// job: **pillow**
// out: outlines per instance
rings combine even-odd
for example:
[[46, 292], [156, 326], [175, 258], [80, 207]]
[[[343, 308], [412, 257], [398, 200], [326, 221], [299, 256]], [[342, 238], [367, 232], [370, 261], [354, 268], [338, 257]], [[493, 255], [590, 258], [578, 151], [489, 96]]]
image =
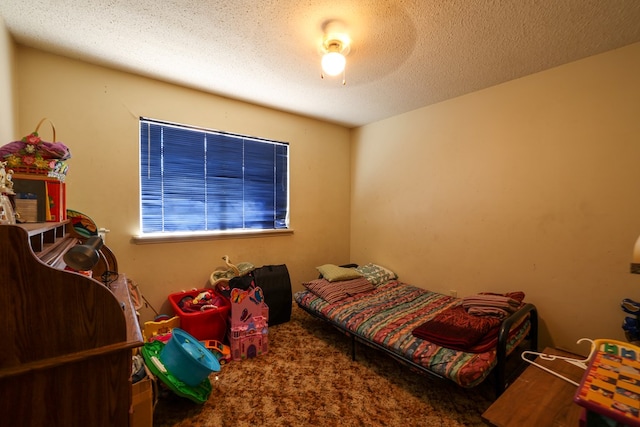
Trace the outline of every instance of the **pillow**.
[[322, 277], [331, 282], [354, 279], [362, 276], [362, 274], [353, 268], [340, 267], [336, 265], [330, 264], [325, 264], [316, 268], [322, 276]]
[[394, 280], [398, 278], [396, 273], [384, 267], [371, 263], [365, 265], [357, 267], [356, 270], [361, 273], [363, 277], [367, 278], [373, 285], [378, 286], [390, 280]]
[[367, 279], [360, 277], [355, 279], [331, 282], [323, 278], [303, 283], [303, 286], [311, 292], [321, 298], [330, 303], [334, 303], [351, 296], [375, 290], [375, 288]]

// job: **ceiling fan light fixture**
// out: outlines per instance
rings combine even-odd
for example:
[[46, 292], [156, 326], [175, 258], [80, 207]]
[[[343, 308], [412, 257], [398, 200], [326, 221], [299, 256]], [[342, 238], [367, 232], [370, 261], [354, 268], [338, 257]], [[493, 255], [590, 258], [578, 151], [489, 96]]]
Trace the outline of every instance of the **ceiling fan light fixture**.
[[344, 72], [346, 65], [346, 55], [349, 53], [351, 40], [347, 34], [340, 32], [329, 32], [324, 35], [320, 48], [320, 52], [322, 55], [321, 63], [322, 71], [321, 77], [324, 78], [324, 75], [335, 76], [343, 74], [343, 84], [345, 84]]
[[336, 52], [328, 52], [323, 55], [321, 63], [324, 73], [330, 76], [334, 76], [338, 75], [344, 71], [346, 63], [346, 58], [342, 53]]

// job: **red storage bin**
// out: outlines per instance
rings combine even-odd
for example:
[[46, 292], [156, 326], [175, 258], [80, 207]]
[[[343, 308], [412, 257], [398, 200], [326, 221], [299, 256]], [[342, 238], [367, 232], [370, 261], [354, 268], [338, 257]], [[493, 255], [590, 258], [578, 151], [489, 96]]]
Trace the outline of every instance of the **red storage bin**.
[[[230, 308], [230, 303], [227, 299], [216, 294], [210, 289], [201, 289], [199, 290], [186, 291], [170, 294], [168, 298], [171, 305], [176, 315], [180, 317], [180, 327], [198, 340], [216, 340], [223, 342], [226, 335]], [[180, 307], [179, 303], [186, 297], [194, 298], [203, 292], [209, 292], [215, 297], [219, 297], [218, 309], [209, 309], [199, 312], [184, 312]]]

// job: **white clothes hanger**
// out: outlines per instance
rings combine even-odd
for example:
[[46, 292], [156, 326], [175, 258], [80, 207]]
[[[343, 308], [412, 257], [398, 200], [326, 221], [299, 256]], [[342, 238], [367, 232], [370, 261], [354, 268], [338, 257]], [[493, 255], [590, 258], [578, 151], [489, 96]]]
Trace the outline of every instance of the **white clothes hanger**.
[[591, 346], [589, 354], [586, 358], [582, 359], [567, 357], [539, 352], [525, 350], [521, 354], [522, 359], [531, 364], [578, 387], [580, 384], [551, 369], [541, 365], [536, 362], [525, 357], [527, 355], [533, 355], [547, 361], [559, 360], [563, 360], [576, 366], [584, 370], [586, 370], [589, 361], [592, 355], [597, 349], [596, 343], [592, 340], [587, 338], [581, 338], [576, 342], [579, 344], [585, 341], [589, 341]]

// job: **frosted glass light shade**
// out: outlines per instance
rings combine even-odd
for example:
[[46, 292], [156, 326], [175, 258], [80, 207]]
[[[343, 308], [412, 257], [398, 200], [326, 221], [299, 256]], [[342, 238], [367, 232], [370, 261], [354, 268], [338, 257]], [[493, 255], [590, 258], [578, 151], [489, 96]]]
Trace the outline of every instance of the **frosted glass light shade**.
[[335, 76], [343, 72], [346, 64], [346, 59], [341, 53], [337, 52], [330, 52], [323, 55], [321, 62], [323, 71], [328, 75]]

